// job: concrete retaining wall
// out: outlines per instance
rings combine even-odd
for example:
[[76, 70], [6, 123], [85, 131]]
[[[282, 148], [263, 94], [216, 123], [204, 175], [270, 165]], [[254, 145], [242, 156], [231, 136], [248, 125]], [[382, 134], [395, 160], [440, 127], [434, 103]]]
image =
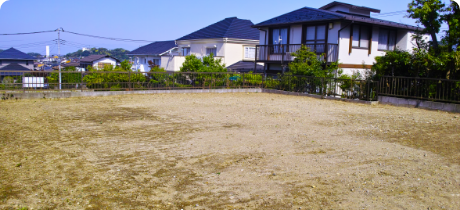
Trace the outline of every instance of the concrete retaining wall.
[[380, 103], [383, 104], [389, 104], [399, 106], [437, 110], [460, 113], [460, 104], [443, 103], [412, 99], [397, 98], [395, 97], [379, 96], [379, 101], [367, 101], [347, 99], [332, 97], [323, 97], [319, 95], [291, 92], [278, 90], [257, 88], [249, 88], [247, 89], [196, 89], [174, 90], [155, 90], [133, 91], [110, 91], [92, 92], [94, 91], [84, 92], [79, 91], [73, 92], [16, 92], [0, 93], [0, 97], [5, 97], [9, 99], [30, 99], [53, 98], [89, 97], [95, 97], [119, 95], [134, 94], [165, 94], [174, 93], [178, 94], [193, 93], [267, 93], [288, 95], [297, 96], [305, 96], [319, 99], [332, 100], [354, 103], [373, 105]]
[[379, 102], [382, 104], [389, 104], [393, 105], [400, 106], [415, 108], [420, 108], [434, 110], [440, 110], [449, 112], [453, 112], [460, 113], [460, 104], [445, 103], [439, 102], [434, 102], [422, 100], [412, 99], [399, 98], [393, 97], [383, 96], [379, 96]]
[[[175, 90], [154, 90], [132, 91], [117, 91], [83, 92], [40, 92], [18, 93], [10, 93], [4, 94], [10, 99], [28, 99], [51, 98], [60, 98], [83, 97], [92, 97], [111, 96], [115, 95], [138, 94], [159, 94], [176, 93], [180, 94], [189, 93], [257, 93], [261, 93], [263, 89], [257, 88], [252, 89], [197, 89]], [[1, 91], [0, 95], [2, 95]]]

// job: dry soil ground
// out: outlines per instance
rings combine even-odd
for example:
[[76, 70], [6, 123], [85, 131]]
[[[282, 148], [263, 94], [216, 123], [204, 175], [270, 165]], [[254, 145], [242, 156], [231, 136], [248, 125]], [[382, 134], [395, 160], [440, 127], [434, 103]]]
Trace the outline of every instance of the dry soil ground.
[[372, 106], [292, 96], [253, 93], [249, 94], [182, 94], [117, 96], [111, 97], [6, 101], [0, 102], [0, 209], [18, 209], [24, 206], [33, 209], [307, 209], [460, 209], [460, 114], [379, 105]]

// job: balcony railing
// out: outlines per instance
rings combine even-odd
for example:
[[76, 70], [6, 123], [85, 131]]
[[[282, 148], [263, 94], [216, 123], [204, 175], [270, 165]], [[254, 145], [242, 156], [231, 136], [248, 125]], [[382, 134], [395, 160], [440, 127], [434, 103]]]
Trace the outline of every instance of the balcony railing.
[[[293, 61], [295, 57], [290, 54], [293, 53], [300, 49], [302, 45], [300, 44], [289, 44], [285, 45], [256, 45], [256, 62], [270, 61], [289, 62]], [[311, 50], [317, 53], [319, 59], [326, 59], [327, 62], [334, 62], [338, 61], [338, 44], [306, 44], [305, 46]], [[322, 53], [326, 55], [326, 58], [322, 57]]]

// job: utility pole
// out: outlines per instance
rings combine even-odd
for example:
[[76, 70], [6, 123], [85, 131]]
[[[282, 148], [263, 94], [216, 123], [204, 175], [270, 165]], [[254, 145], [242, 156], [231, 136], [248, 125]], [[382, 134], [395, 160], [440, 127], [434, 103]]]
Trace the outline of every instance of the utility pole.
[[61, 62], [60, 45], [61, 41], [60, 36], [60, 32], [63, 31], [62, 27], [57, 29], [58, 33], [58, 59], [59, 75], [59, 89], [60, 91], [62, 87], [61, 85], [62, 81], [61, 68]]

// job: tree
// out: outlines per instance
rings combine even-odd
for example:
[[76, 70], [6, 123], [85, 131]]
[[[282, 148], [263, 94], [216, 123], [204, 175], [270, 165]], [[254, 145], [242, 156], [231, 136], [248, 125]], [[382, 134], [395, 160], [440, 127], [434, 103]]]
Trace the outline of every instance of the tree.
[[216, 58], [212, 54], [208, 56], [203, 57], [202, 60], [193, 55], [194, 54], [187, 56], [185, 61], [180, 69], [181, 72], [227, 72], [227, 69], [225, 68], [225, 64], [222, 63], [222, 59], [214, 59]]
[[[338, 70], [338, 62], [335, 62], [328, 64], [323, 59], [319, 59], [317, 54], [304, 45], [296, 52], [291, 54], [294, 58], [295, 57], [294, 61], [289, 64], [290, 72], [293, 75], [301, 75], [319, 77], [329, 77], [329, 78], [334, 76], [334, 71]], [[324, 53], [321, 57], [325, 57]]]
[[438, 41], [436, 34], [439, 33], [442, 22], [442, 17], [439, 12], [445, 12], [445, 4], [438, 0], [414, 0], [407, 6], [409, 7], [407, 11], [410, 18], [416, 19], [417, 23], [420, 23], [426, 28], [422, 31], [431, 35], [432, 39], [432, 44], [434, 49], [437, 50], [439, 46]]

